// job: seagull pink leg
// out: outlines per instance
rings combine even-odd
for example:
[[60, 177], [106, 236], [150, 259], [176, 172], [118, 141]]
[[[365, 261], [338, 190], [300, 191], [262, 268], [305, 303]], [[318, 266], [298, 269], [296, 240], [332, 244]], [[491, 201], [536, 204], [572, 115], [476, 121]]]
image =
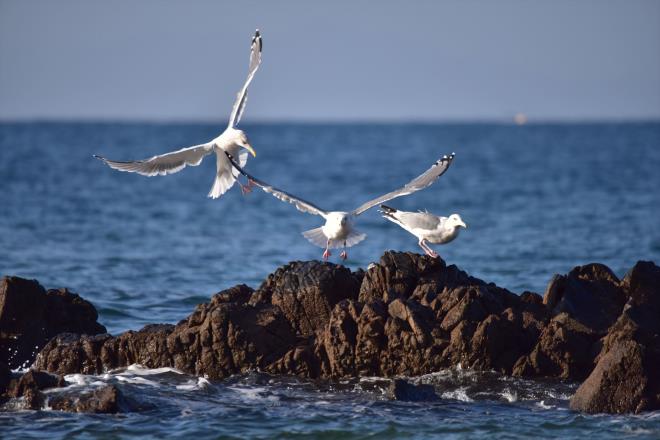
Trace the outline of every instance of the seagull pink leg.
[[251, 180], [248, 180], [248, 184], [246, 185], [241, 184], [240, 181], [237, 180], [237, 182], [240, 186], [242, 194], [245, 195], [246, 195], [252, 192], [252, 188], [253, 184]]
[[323, 259], [327, 262], [328, 258], [332, 255], [329, 249], [330, 245], [330, 240], [328, 239], [327, 241], [326, 248], [324, 251], [323, 255]]
[[340, 258], [345, 261], [347, 258], [347, 253], [345, 249], [346, 243], [345, 241], [344, 243], [344, 248], [340, 255]]
[[424, 238], [417, 243], [420, 245], [427, 255], [433, 258], [438, 258], [439, 255], [434, 251], [426, 244]]

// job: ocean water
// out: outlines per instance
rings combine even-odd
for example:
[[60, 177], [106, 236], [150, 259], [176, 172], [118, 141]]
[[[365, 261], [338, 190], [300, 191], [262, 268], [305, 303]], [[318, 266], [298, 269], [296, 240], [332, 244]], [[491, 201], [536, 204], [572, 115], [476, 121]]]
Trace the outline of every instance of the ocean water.
[[[469, 226], [452, 244], [434, 247], [444, 259], [471, 274], [519, 293], [528, 290], [542, 293], [552, 275], [595, 260], [607, 264], [621, 277], [638, 260], [660, 261], [660, 123], [547, 124], [519, 126], [489, 124], [269, 124], [243, 126], [258, 154], [246, 167], [253, 175], [328, 209], [351, 210], [367, 200], [395, 188], [424, 171], [443, 154], [457, 153], [450, 170], [429, 189], [389, 203], [403, 210], [425, 209], [440, 215], [459, 213]], [[170, 176], [150, 178], [111, 170], [91, 156], [96, 153], [117, 160], [141, 159], [213, 138], [222, 127], [206, 124], [5, 123], [0, 124], [0, 273], [38, 279], [47, 288], [67, 286], [95, 304], [104, 325], [114, 334], [155, 322], [176, 323], [214, 293], [241, 282], [256, 287], [275, 268], [293, 260], [319, 259], [323, 250], [310, 245], [299, 233], [321, 225], [319, 218], [298, 211], [258, 190], [244, 197], [237, 187], [216, 201], [206, 197], [214, 176], [214, 160]], [[106, 382], [118, 383], [126, 394], [144, 402], [148, 408], [141, 412], [111, 416], [67, 414], [51, 411], [0, 412], [0, 437], [69, 438], [175, 437], [352, 438], [427, 438], [437, 434], [448, 438], [539, 437], [660, 438], [660, 412], [634, 416], [588, 416], [569, 411], [568, 400], [577, 384], [517, 381], [491, 374], [457, 370], [440, 372], [411, 380], [434, 384], [442, 400], [430, 403], [390, 402], [383, 395], [387, 380], [375, 378], [338, 383], [317, 383], [252, 374], [214, 383], [168, 370], [145, 370], [137, 366], [97, 377], [69, 376], [70, 387], [90, 388]], [[415, 238], [371, 210], [360, 217], [358, 226], [369, 238], [349, 251], [348, 267], [365, 267], [388, 249], [419, 251]]]

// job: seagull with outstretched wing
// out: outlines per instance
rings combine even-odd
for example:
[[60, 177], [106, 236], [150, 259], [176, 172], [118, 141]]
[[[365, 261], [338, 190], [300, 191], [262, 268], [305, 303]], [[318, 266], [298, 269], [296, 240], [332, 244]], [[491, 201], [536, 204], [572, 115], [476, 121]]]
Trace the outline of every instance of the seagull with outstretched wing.
[[[238, 94], [231, 113], [227, 127], [224, 132], [212, 140], [206, 143], [155, 156], [144, 160], [123, 162], [110, 160], [100, 156], [94, 156], [104, 162], [112, 168], [120, 171], [133, 172], [147, 176], [174, 174], [187, 166], [198, 166], [205, 156], [215, 153], [217, 163], [215, 180], [208, 196], [215, 199], [219, 197], [232, 187], [236, 181], [231, 164], [224, 153], [226, 152], [237, 158], [243, 167], [247, 162], [248, 152], [256, 157], [256, 153], [250, 144], [246, 135], [243, 131], [237, 128], [246, 105], [249, 86], [261, 62], [262, 39], [258, 29], [252, 38], [248, 73], [247, 79]], [[250, 191], [250, 186], [239, 183], [244, 194]]]
[[247, 173], [242, 167], [228, 152], [227, 157], [238, 172], [243, 175], [251, 182], [266, 192], [281, 200], [292, 204], [300, 211], [320, 216], [325, 219], [325, 224], [321, 227], [303, 232], [303, 236], [312, 243], [324, 249], [323, 257], [326, 261], [331, 254], [330, 249], [343, 248], [339, 258], [347, 259], [346, 248], [357, 244], [366, 238], [366, 234], [358, 232], [355, 227], [355, 220], [360, 214], [381, 203], [403, 196], [408, 195], [432, 185], [441, 175], [445, 173], [451, 164], [454, 157], [454, 153], [448, 156], [444, 156], [436, 162], [425, 172], [398, 189], [363, 204], [351, 212], [339, 211], [326, 211], [311, 203], [268, 184]]

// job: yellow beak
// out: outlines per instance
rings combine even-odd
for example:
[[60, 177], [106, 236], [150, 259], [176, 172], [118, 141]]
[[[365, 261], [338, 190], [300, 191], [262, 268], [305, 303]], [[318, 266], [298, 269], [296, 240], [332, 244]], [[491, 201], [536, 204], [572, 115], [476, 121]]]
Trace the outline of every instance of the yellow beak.
[[249, 143], [245, 143], [245, 145], [243, 145], [244, 148], [250, 152], [253, 156], [254, 157], [256, 157], [256, 153], [255, 151]]

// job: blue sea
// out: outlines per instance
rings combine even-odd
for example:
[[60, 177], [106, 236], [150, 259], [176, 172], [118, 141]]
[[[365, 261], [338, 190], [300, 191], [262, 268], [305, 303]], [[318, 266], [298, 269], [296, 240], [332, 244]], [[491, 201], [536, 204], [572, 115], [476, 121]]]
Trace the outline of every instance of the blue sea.
[[[443, 258], [473, 275], [520, 293], [527, 290], [542, 293], [552, 275], [592, 261], [605, 263], [620, 277], [638, 260], [660, 261], [660, 123], [551, 124], [262, 124], [243, 126], [258, 154], [245, 168], [255, 176], [327, 209], [349, 210], [416, 177], [444, 154], [457, 153], [450, 170], [428, 189], [389, 203], [404, 210], [426, 210], [443, 216], [458, 212], [469, 226], [452, 244], [434, 247]], [[272, 270], [293, 260], [319, 259], [323, 250], [310, 245], [299, 233], [321, 225], [321, 218], [302, 213], [258, 190], [244, 197], [237, 186], [217, 201], [206, 198], [214, 177], [214, 159], [171, 176], [150, 178], [111, 170], [91, 156], [97, 154], [118, 160], [140, 159], [209, 140], [224, 128], [214, 124], [72, 123], [0, 123], [0, 273], [38, 279], [47, 288], [70, 287], [98, 308], [101, 322], [114, 334], [155, 322], [176, 323], [213, 294], [240, 282], [256, 287]], [[0, 412], [0, 438], [35, 438], [171, 438], [447, 438], [660, 438], [660, 412], [634, 416], [584, 415], [568, 410], [568, 400], [578, 384], [519, 380], [455, 368], [410, 380], [434, 384], [441, 400], [421, 403], [393, 402], [384, 397], [387, 379], [365, 378], [339, 383], [318, 383], [254, 373], [215, 383], [167, 369], [147, 370], [136, 365], [99, 376], [68, 375], [69, 387], [85, 389], [101, 382], [117, 383], [125, 393], [150, 405], [145, 411], [118, 415], [90, 415], [40, 411]], [[348, 267], [365, 267], [389, 249], [420, 252], [415, 238], [371, 210], [360, 217], [358, 226], [369, 238], [349, 251]]]

